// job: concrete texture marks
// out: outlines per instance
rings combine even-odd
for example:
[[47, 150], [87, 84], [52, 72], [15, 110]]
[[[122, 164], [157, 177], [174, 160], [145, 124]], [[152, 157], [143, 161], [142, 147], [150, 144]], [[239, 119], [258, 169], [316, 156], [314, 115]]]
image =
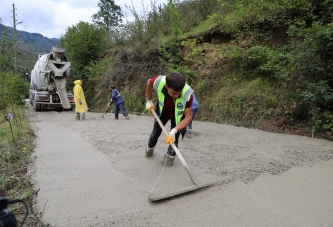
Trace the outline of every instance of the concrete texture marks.
[[[75, 113], [71, 111], [48, 111], [36, 112], [29, 110], [30, 118], [38, 136], [34, 155], [34, 161], [30, 168], [36, 188], [40, 190], [37, 197], [37, 208], [43, 215], [43, 220], [54, 226], [60, 227], [77, 226], [83, 227], [98, 226], [183, 226], [187, 227], [216, 226], [240, 227], [281, 226], [309, 227], [318, 226], [333, 226], [333, 143], [329, 141], [299, 136], [273, 133], [221, 124], [194, 121], [192, 137], [179, 141], [179, 150], [197, 180], [202, 184], [217, 179], [219, 184], [158, 202], [150, 202], [148, 198], [151, 192], [159, 194], [192, 186], [191, 180], [177, 156], [172, 167], [163, 167], [160, 161], [167, 149], [164, 135], [162, 134], [152, 157], [145, 158], [145, 150], [154, 120], [153, 116], [142, 116], [130, 115], [131, 121], [121, 118], [115, 122], [113, 114], [93, 113], [87, 112], [85, 121], [75, 121]], [[165, 129], [170, 130], [168, 123]]]

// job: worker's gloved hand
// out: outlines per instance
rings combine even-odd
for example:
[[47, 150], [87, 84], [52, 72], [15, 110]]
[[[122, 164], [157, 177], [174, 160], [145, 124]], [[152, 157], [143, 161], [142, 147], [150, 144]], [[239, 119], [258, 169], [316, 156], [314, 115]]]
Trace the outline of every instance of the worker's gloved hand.
[[152, 100], [146, 100], [146, 109], [150, 112], [152, 112], [152, 109], [155, 109], [155, 107], [153, 103], [152, 104]]
[[166, 144], [170, 144], [171, 140], [173, 142], [175, 142], [175, 134], [177, 133], [177, 129], [173, 128], [170, 132], [166, 138]]
[[107, 104], [107, 108], [110, 109], [111, 105], [109, 104]]
[[82, 101], [80, 100], [79, 99], [79, 104], [82, 105]]

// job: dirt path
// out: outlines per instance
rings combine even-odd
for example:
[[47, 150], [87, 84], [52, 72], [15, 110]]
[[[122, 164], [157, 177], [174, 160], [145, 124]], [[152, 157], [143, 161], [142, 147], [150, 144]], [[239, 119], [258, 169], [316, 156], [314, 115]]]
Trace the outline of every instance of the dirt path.
[[[147, 200], [162, 170], [160, 160], [167, 148], [162, 135], [156, 148], [156, 152], [152, 158], [144, 158], [144, 151], [153, 123], [153, 116], [132, 116], [129, 122], [121, 115], [118, 121], [113, 120], [113, 115], [108, 114], [101, 118], [101, 113], [87, 113], [85, 121], [74, 121], [74, 112], [65, 112], [49, 111], [37, 113], [30, 110], [32, 124], [36, 127], [38, 137], [34, 164], [31, 168], [31, 173], [36, 183], [36, 189], [40, 189], [37, 199], [38, 208], [43, 214], [44, 220], [54, 226], [61, 227], [144, 226], [198, 226], [230, 226], [234, 227], [283, 226], [300, 226], [304, 227], [325, 226], [333, 227], [333, 143], [325, 140], [282, 134], [274, 134], [252, 129], [197, 121], [193, 122], [194, 136], [190, 139], [185, 138], [179, 144], [179, 149], [193, 173], [201, 183], [219, 178], [221, 184], [171, 199], [153, 203]], [[172, 188], [179, 190], [192, 183], [177, 157], [174, 166], [164, 169], [154, 189], [154, 194]]]

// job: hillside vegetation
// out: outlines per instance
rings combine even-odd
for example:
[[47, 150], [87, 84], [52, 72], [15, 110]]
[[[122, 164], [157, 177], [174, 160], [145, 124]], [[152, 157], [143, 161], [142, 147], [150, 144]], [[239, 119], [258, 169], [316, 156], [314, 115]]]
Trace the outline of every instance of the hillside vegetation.
[[[74, 68], [74, 77], [86, 79], [86, 90], [91, 110], [103, 110], [108, 100], [107, 86], [110, 82], [115, 83], [125, 99], [127, 108], [131, 113], [144, 114], [144, 84], [149, 77], [158, 74], [166, 74], [172, 71], [179, 71], [185, 75], [189, 84], [194, 88], [200, 103], [200, 109], [196, 120], [209, 121], [262, 129], [274, 132], [282, 132], [329, 138], [333, 129], [332, 92], [333, 41], [332, 6], [331, 1], [312, 1], [308, 0], [286, 1], [220, 1], [189, 0], [180, 2], [171, 0], [162, 8], [151, 3], [152, 12], [144, 12], [140, 15], [132, 9], [136, 17], [135, 21], [118, 27], [108, 33], [109, 47], [103, 53], [99, 51], [87, 61]], [[71, 49], [70, 39], [71, 31], [68, 31], [62, 39], [62, 44]], [[74, 66], [73, 53], [69, 53]], [[78, 24], [74, 31], [80, 31]]]
[[178, 71], [185, 75], [189, 84], [193, 87], [201, 105], [195, 120], [208, 121], [257, 128], [274, 132], [281, 132], [329, 138], [333, 129], [332, 100], [332, 57], [333, 53], [332, 40], [332, 1], [303, 0], [289, 1], [282, 0], [274, 1], [218, 0], [170, 0], [162, 6], [151, 0], [150, 11], [144, 10], [138, 14], [132, 6], [128, 6], [136, 20], [122, 23], [123, 16], [112, 0], [100, 1], [101, 10], [93, 16], [95, 24], [90, 24], [83, 22], [68, 28], [65, 34], [60, 40], [60, 45], [67, 47], [67, 53], [72, 65], [72, 77], [70, 81], [81, 78], [85, 80], [85, 89], [90, 110], [95, 111], [104, 110], [109, 98], [108, 83], [115, 83], [124, 97], [128, 111], [137, 114], [145, 114], [144, 86], [147, 79], [154, 75]]

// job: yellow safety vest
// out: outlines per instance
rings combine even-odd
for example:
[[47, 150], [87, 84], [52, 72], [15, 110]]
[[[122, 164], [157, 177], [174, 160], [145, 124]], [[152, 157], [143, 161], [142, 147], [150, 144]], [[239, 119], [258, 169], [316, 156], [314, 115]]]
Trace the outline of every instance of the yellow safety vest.
[[[177, 126], [180, 122], [185, 110], [186, 102], [190, 100], [190, 97], [193, 92], [192, 88], [187, 84], [185, 84], [185, 85], [180, 96], [175, 100], [175, 121]], [[165, 97], [162, 91], [163, 88], [166, 83], [166, 76], [163, 76], [163, 75], [158, 77], [155, 81], [153, 85], [153, 87], [157, 94], [160, 113], [160, 116], [163, 110]]]

